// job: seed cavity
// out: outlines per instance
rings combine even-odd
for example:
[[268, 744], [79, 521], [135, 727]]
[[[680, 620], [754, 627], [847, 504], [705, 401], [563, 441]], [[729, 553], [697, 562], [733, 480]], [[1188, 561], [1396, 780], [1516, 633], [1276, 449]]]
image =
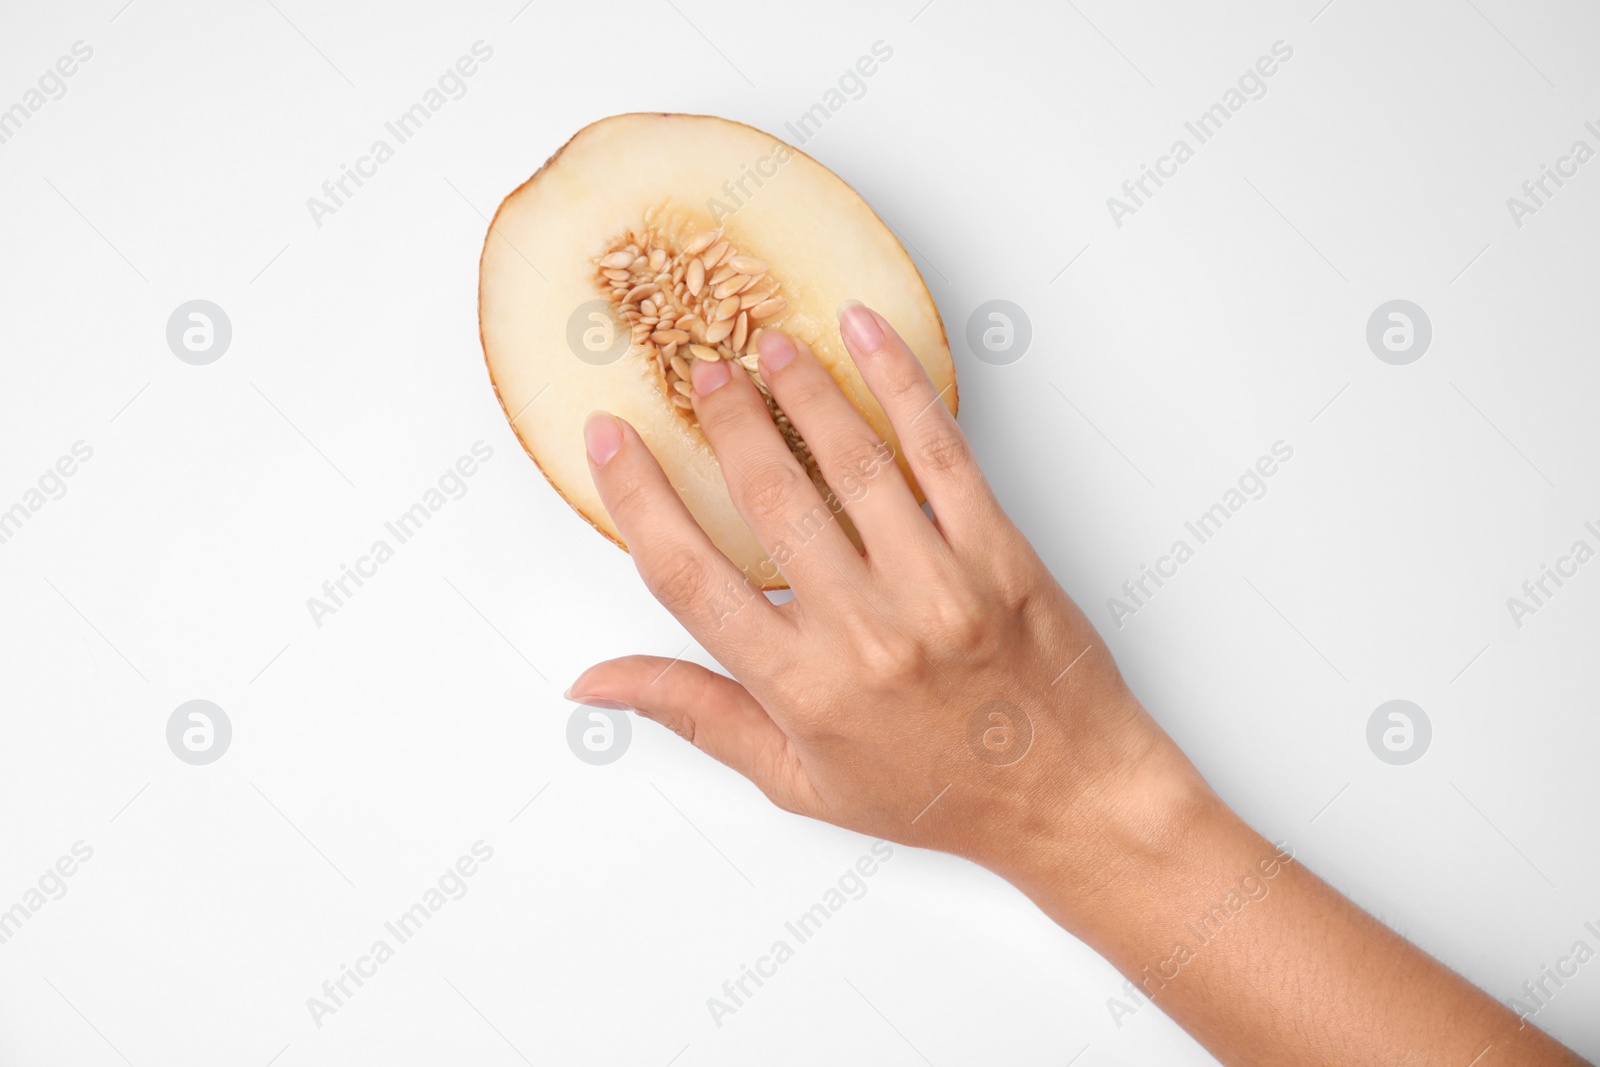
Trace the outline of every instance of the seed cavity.
[[596, 260], [596, 286], [611, 299], [621, 320], [626, 323], [638, 357], [648, 361], [659, 376], [664, 399], [695, 425], [690, 378], [692, 361], [734, 361], [749, 373], [791, 451], [816, 481], [821, 479], [808, 447], [773, 399], [758, 369], [757, 346], [764, 329], [775, 327], [787, 306], [765, 260], [734, 247], [720, 227], [684, 236], [671, 226], [652, 224], [620, 235]]

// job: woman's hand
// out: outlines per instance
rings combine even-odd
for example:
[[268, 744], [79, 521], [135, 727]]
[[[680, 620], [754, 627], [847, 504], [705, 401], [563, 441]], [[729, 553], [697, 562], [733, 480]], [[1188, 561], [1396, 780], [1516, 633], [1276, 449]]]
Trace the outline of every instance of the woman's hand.
[[[924, 515], [892, 455], [805, 345], [772, 331], [760, 341], [761, 376], [843, 500], [824, 501], [777, 431], [754, 384], [736, 364], [695, 362], [693, 406], [739, 510], [794, 590], [795, 600], [776, 607], [713, 546], [691, 517], [635, 430], [607, 414], [592, 415], [585, 432], [594, 479], [649, 589], [737, 681], [689, 664], [640, 655], [599, 664], [583, 674], [568, 691], [573, 701], [624, 705], [669, 727], [749, 778], [780, 807], [865, 833], [964, 855], [1011, 876], [1043, 849], [1091, 882], [1124, 819], [1160, 819], [1160, 801], [1205, 792], [1197, 775], [1130, 695], [1100, 638], [997, 504], [957, 424], [920, 364], [885, 320], [861, 305], [841, 308], [841, 334], [866, 383], [887, 414], [936, 519]], [[841, 505], [865, 547], [859, 552], [834, 513]]]
[[773, 333], [760, 340], [762, 378], [807, 443], [865, 546], [861, 553], [786, 447], [749, 377], [725, 362], [693, 364], [694, 407], [742, 515], [795, 590], [796, 600], [776, 607], [707, 540], [632, 427], [600, 413], [584, 429], [594, 478], [650, 590], [737, 679], [659, 657], [630, 657], [593, 666], [568, 691], [574, 701], [636, 708], [747, 776], [781, 807], [865, 833], [964, 855], [1009, 878], [1053, 918], [1103, 954], [1130, 979], [1126, 1012], [1148, 997], [1225, 1063], [1237, 1065], [1563, 1065], [1583, 1062], [1356, 908], [1294, 860], [1292, 847], [1270, 845], [1228, 810], [1127, 690], [1103, 643], [998, 506], [950, 413], [892, 327], [866, 307], [843, 307], [840, 330], [864, 380], [887, 413], [936, 518], [925, 517], [891, 456], [805, 346]]

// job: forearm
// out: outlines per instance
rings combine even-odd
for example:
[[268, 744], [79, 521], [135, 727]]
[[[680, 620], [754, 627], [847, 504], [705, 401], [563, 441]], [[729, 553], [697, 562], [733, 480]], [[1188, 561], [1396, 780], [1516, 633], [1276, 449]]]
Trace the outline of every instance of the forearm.
[[1054, 919], [1105, 956], [1150, 999], [1227, 1065], [1473, 1065], [1582, 1064], [1576, 1056], [1374, 920], [1292, 858], [1292, 848], [1272, 845], [1237, 818], [1175, 754], [1154, 776], [1102, 801], [1119, 806], [1115, 814], [1077, 808], [1066, 815], [1060, 846], [1024, 860], [1008, 875]]

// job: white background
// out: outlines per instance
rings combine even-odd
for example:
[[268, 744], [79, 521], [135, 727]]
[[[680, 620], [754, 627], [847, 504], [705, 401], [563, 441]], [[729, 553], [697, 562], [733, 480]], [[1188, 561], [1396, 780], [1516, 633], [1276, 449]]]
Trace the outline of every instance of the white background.
[[[1591, 563], [1519, 629], [1505, 603], [1600, 518], [1594, 314], [1600, 162], [1592, 162], [1518, 229], [1505, 202], [1600, 119], [1599, 12], [1581, 3], [1448, 0], [1205, 4], [611, 2], [344, 3], [154, 0], [12, 3], [0, 36], [0, 109], [12, 105], [79, 39], [94, 55], [0, 151], [0, 510], [13, 505], [79, 439], [94, 455], [0, 550], [0, 909], [15, 903], [79, 839], [94, 855], [0, 950], [0, 1062], [23, 1064], [669, 1063], [1202, 1064], [1212, 1061], [1152, 1007], [1113, 1022], [1121, 977], [993, 877], [954, 859], [900, 848], [855, 900], [720, 1029], [705, 1004], [869, 848], [864, 838], [776, 813], [742, 780], [646, 722], [619, 763], [591, 768], [566, 748], [564, 686], [591, 661], [632, 650], [677, 655], [688, 639], [644, 591], [627, 559], [568, 510], [518, 448], [489, 389], [475, 330], [476, 264], [489, 212], [576, 129], [628, 109], [719, 113], [781, 134], [880, 39], [894, 55], [804, 147], [864, 194], [913, 249], [956, 346], [964, 425], [1011, 512], [1094, 620], [1107, 627], [1106, 601], [1279, 439], [1295, 457], [1110, 643], [1136, 690], [1233, 806], [1353, 898], [1503, 1000], [1600, 924], [1600, 861], [1596, 855], [1600, 562]], [[319, 629], [305, 604], [480, 439], [494, 456], [416, 538]], [[495, 858], [338, 1012], [314, 1026], [306, 1003], [481, 838]], [[1147, 205], [1116, 227], [1105, 203], [1281, 39], [1294, 57]], [[316, 226], [305, 204], [480, 39], [494, 57], [353, 199]], [[1366, 747], [1367, 717], [1392, 697], [1417, 701], [1434, 723], [1432, 749], [1410, 767], [1384, 765]], [[1014, 366], [981, 364], [961, 341], [972, 309], [996, 297], [1027, 309], [1034, 342]], [[208, 768], [180, 763], [164, 740], [168, 715], [194, 697], [216, 701], [233, 721], [233, 746]], [[1425, 308], [1435, 339], [1419, 363], [1390, 367], [1366, 347], [1367, 316], [1395, 297]], [[195, 297], [224, 307], [235, 337], [216, 364], [182, 364], [166, 347], [168, 314]], [[1589, 964], [1536, 1019], [1590, 1057], [1600, 1056], [1600, 963]]]

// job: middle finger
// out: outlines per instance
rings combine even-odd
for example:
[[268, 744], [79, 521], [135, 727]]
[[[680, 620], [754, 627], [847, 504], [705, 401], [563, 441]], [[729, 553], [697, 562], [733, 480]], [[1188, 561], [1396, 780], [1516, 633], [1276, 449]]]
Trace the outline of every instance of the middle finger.
[[868, 569], [893, 568], [897, 560], [919, 559], [946, 547], [919, 505], [895, 461], [894, 452], [867, 423], [808, 345], [776, 330], [767, 330], [759, 343], [762, 376], [786, 414], [801, 431], [829, 486], [841, 501], [867, 549]]
[[702, 431], [716, 453], [733, 502], [774, 563], [800, 597], [808, 590], [837, 592], [840, 586], [856, 586], [865, 576], [865, 563], [774, 423], [762, 395], [743, 369], [721, 360], [695, 361], [692, 369], [693, 403]]

